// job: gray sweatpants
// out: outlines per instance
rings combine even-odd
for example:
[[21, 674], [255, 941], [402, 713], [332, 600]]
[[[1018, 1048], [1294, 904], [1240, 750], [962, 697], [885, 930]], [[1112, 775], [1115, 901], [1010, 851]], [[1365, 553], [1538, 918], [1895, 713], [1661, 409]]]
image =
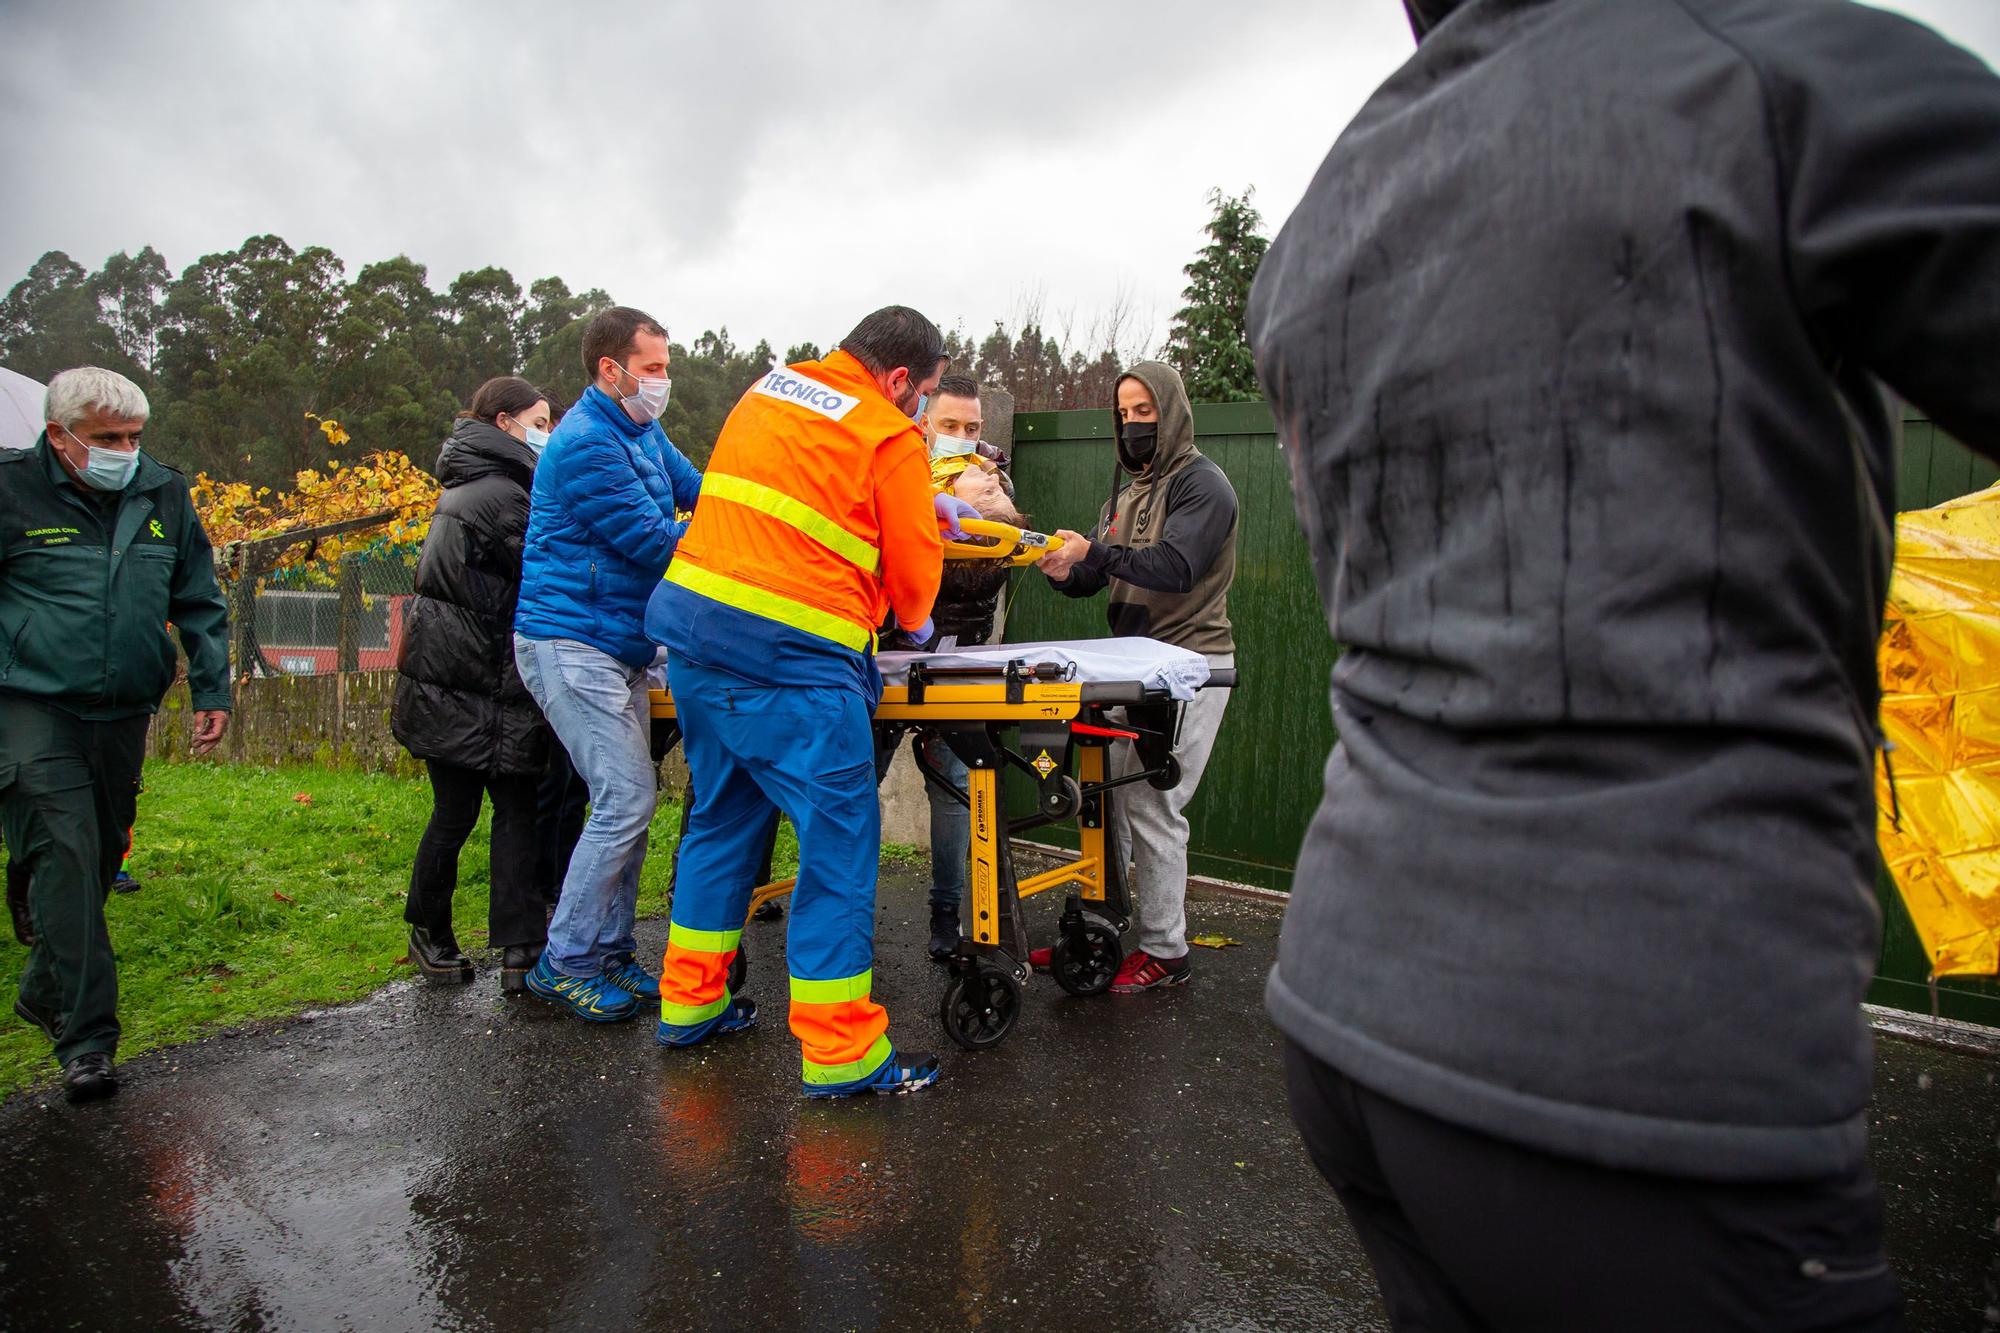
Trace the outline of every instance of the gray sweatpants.
[[[1133, 868], [1138, 947], [1155, 958], [1174, 959], [1187, 955], [1185, 903], [1189, 825], [1182, 812], [1194, 797], [1215, 744], [1231, 689], [1203, 689], [1183, 708], [1179, 736], [1173, 751], [1181, 766], [1181, 782], [1165, 792], [1142, 782], [1117, 789], [1113, 796], [1112, 840], [1125, 864]], [[1118, 741], [1110, 748], [1110, 771], [1114, 778], [1142, 769], [1131, 742]], [[1210, 657], [1212, 667], [1233, 668], [1233, 655]]]

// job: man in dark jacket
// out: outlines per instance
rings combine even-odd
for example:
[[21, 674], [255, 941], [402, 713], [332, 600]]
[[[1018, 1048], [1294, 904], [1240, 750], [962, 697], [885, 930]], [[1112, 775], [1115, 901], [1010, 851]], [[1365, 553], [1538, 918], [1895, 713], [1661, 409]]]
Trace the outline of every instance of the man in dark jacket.
[[[965, 806], [927, 777], [925, 785], [930, 811], [931, 886], [928, 955], [935, 961], [947, 961], [959, 944], [961, 911], [970, 875], [970, 827]], [[945, 561], [932, 618], [936, 650], [985, 644], [992, 635], [1000, 595], [1009, 577], [1008, 567], [996, 561]], [[982, 428], [979, 384], [968, 375], [943, 375], [917, 417], [918, 428], [924, 433], [935, 485], [948, 485], [956, 466], [985, 467], [978, 452]], [[967, 791], [968, 771], [948, 746], [919, 734], [913, 741], [941, 776], [961, 793]], [[901, 634], [884, 635], [884, 647], [917, 647]], [[885, 768], [889, 756], [885, 752], [879, 763]]]
[[27, 864], [35, 941], [20, 981], [15, 1012], [50, 1036], [72, 1102], [115, 1093], [117, 975], [103, 908], [134, 820], [148, 722], [175, 676], [176, 653], [166, 628], [177, 625], [188, 659], [197, 755], [209, 752], [227, 729], [229, 703], [227, 607], [217, 587], [211, 552], [183, 476], [139, 450], [150, 407], [139, 387], [115, 372], [87, 366], [55, 375], [47, 390], [45, 431], [32, 450], [0, 453], [0, 821], [10, 856]]
[[471, 966], [456, 942], [451, 913], [459, 852], [477, 820], [485, 796], [492, 800], [488, 944], [502, 950], [502, 988], [517, 992], [544, 947], [547, 919], [535, 880], [537, 788], [550, 750], [548, 727], [515, 666], [512, 631], [536, 457], [549, 438], [550, 406], [544, 393], [523, 379], [506, 375], [483, 383], [440, 453], [435, 470], [443, 489], [418, 562], [414, 597], [407, 607], [391, 720], [393, 733], [412, 754], [425, 760], [434, 790], [434, 811], [417, 850], [405, 915], [412, 928], [411, 956], [426, 976], [441, 980], [470, 979]]
[[1247, 324], [1284, 441], [1333, 636], [1345, 647], [1331, 686], [1340, 740], [1300, 860], [1267, 1003], [1287, 1037], [1294, 1116], [1371, 1252], [1393, 1319], [1406, 1328], [1871, 1328], [1892, 1326], [1897, 1303], [1864, 1154], [1871, 1043], [1859, 1006], [1875, 957], [1875, 643], [1892, 552], [1895, 439], [1877, 375], [1975, 449], [2000, 452], [2000, 85], [1982, 63], [1914, 23], [1841, 0], [1640, 0], [1580, 5], [1412, 0], [1421, 47], [1346, 129], [1260, 269]]
[[[1235, 571], [1238, 498], [1223, 471], [1196, 448], [1191, 406], [1179, 373], [1163, 362], [1141, 361], [1119, 378], [1115, 411], [1118, 460], [1133, 479], [1107, 504], [1090, 536], [1062, 530], [1065, 546], [1038, 562], [1059, 593], [1078, 598], [1109, 589], [1107, 614], [1112, 635], [1148, 637], [1204, 654], [1214, 668], [1233, 668], [1235, 647], [1226, 602]], [[1134, 867], [1139, 947], [1127, 954], [1110, 989], [1119, 994], [1181, 984], [1190, 978], [1185, 910], [1189, 825], [1183, 812], [1194, 796], [1214, 746], [1231, 690], [1205, 689], [1184, 707], [1173, 753], [1182, 771], [1179, 785], [1163, 792], [1144, 782], [1122, 788], [1113, 807], [1114, 846]], [[1128, 776], [1141, 766], [1130, 742], [1120, 742], [1110, 752], [1112, 777]], [[1046, 967], [1050, 951], [1036, 950], [1030, 961]]]
[[669, 348], [665, 328], [637, 309], [615, 307], [594, 317], [583, 333], [583, 357], [593, 382], [556, 428], [535, 473], [520, 595], [514, 621], [516, 657], [521, 675], [590, 789], [591, 811], [572, 857], [542, 958], [527, 978], [528, 989], [589, 1021], [623, 1020], [658, 998], [658, 980], [635, 961], [633, 936], [638, 880], [656, 798], [647, 674], [657, 651], [642, 628], [645, 609], [686, 526], [676, 512], [693, 510], [702, 478], [657, 425], [669, 397]]

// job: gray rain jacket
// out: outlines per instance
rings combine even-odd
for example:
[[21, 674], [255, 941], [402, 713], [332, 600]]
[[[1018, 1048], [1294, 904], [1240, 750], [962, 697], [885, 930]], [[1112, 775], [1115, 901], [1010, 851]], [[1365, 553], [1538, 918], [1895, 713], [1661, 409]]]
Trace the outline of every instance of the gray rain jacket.
[[1839, 0], [1430, 0], [1414, 8], [1422, 45], [1344, 131], [1260, 269], [1247, 323], [1292, 466], [1297, 503], [1340, 658], [1331, 687], [1340, 742], [1303, 849], [1267, 1003], [1286, 1034], [1369, 1087], [1460, 1125], [1595, 1163], [1720, 1179], [1804, 1178], [1847, 1170], [1863, 1153], [1871, 1042], [1858, 1007], [1878, 952], [1874, 841], [1875, 649], [1894, 531], [1894, 434], [1877, 376], [1971, 446], [2000, 457], [2000, 82], [1980, 61], [1910, 21]]

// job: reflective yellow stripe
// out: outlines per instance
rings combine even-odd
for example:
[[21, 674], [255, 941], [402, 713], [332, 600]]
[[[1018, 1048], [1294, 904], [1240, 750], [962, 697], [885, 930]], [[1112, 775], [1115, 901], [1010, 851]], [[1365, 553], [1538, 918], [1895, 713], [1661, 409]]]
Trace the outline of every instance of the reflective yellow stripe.
[[700, 930], [685, 926], [677, 922], [670, 922], [669, 945], [676, 944], [687, 950], [715, 954], [730, 952], [738, 948], [742, 933], [741, 929], [721, 931]]
[[703, 498], [719, 498], [746, 506], [788, 525], [867, 572], [874, 575], [880, 568], [880, 551], [797, 499], [767, 486], [738, 477], [709, 472], [704, 476], [701, 491]]
[[871, 992], [872, 968], [855, 976], [829, 980], [810, 980], [793, 976], [790, 980], [790, 997], [794, 1002], [828, 1004], [868, 998]]
[[825, 639], [860, 653], [868, 650], [873, 638], [873, 632], [831, 613], [698, 566], [681, 558], [669, 564], [665, 580], [718, 602]]
[[688, 1006], [671, 1004], [663, 1001], [661, 1005], [661, 1017], [663, 1022], [671, 1025], [685, 1027], [701, 1023], [722, 1013], [730, 1004], [730, 995], [725, 987], [722, 997], [709, 1004], [700, 1006]]
[[893, 1055], [893, 1045], [885, 1035], [877, 1040], [867, 1053], [860, 1060], [838, 1065], [818, 1065], [808, 1061], [802, 1061], [802, 1080], [809, 1084], [834, 1084], [854, 1081], [874, 1074]]

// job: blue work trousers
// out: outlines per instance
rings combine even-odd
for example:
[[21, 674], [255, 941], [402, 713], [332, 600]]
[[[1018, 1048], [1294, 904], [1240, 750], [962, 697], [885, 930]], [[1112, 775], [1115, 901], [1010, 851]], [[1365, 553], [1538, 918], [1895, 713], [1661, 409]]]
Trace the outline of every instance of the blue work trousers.
[[774, 805], [792, 822], [799, 844], [799, 867], [788, 927], [788, 963], [792, 978], [813, 982], [864, 977], [872, 966], [880, 828], [871, 722], [867, 701], [857, 692], [843, 688], [763, 685], [675, 657], [667, 667], [695, 799], [679, 849], [673, 923], [694, 931], [740, 931], [765, 850]]

